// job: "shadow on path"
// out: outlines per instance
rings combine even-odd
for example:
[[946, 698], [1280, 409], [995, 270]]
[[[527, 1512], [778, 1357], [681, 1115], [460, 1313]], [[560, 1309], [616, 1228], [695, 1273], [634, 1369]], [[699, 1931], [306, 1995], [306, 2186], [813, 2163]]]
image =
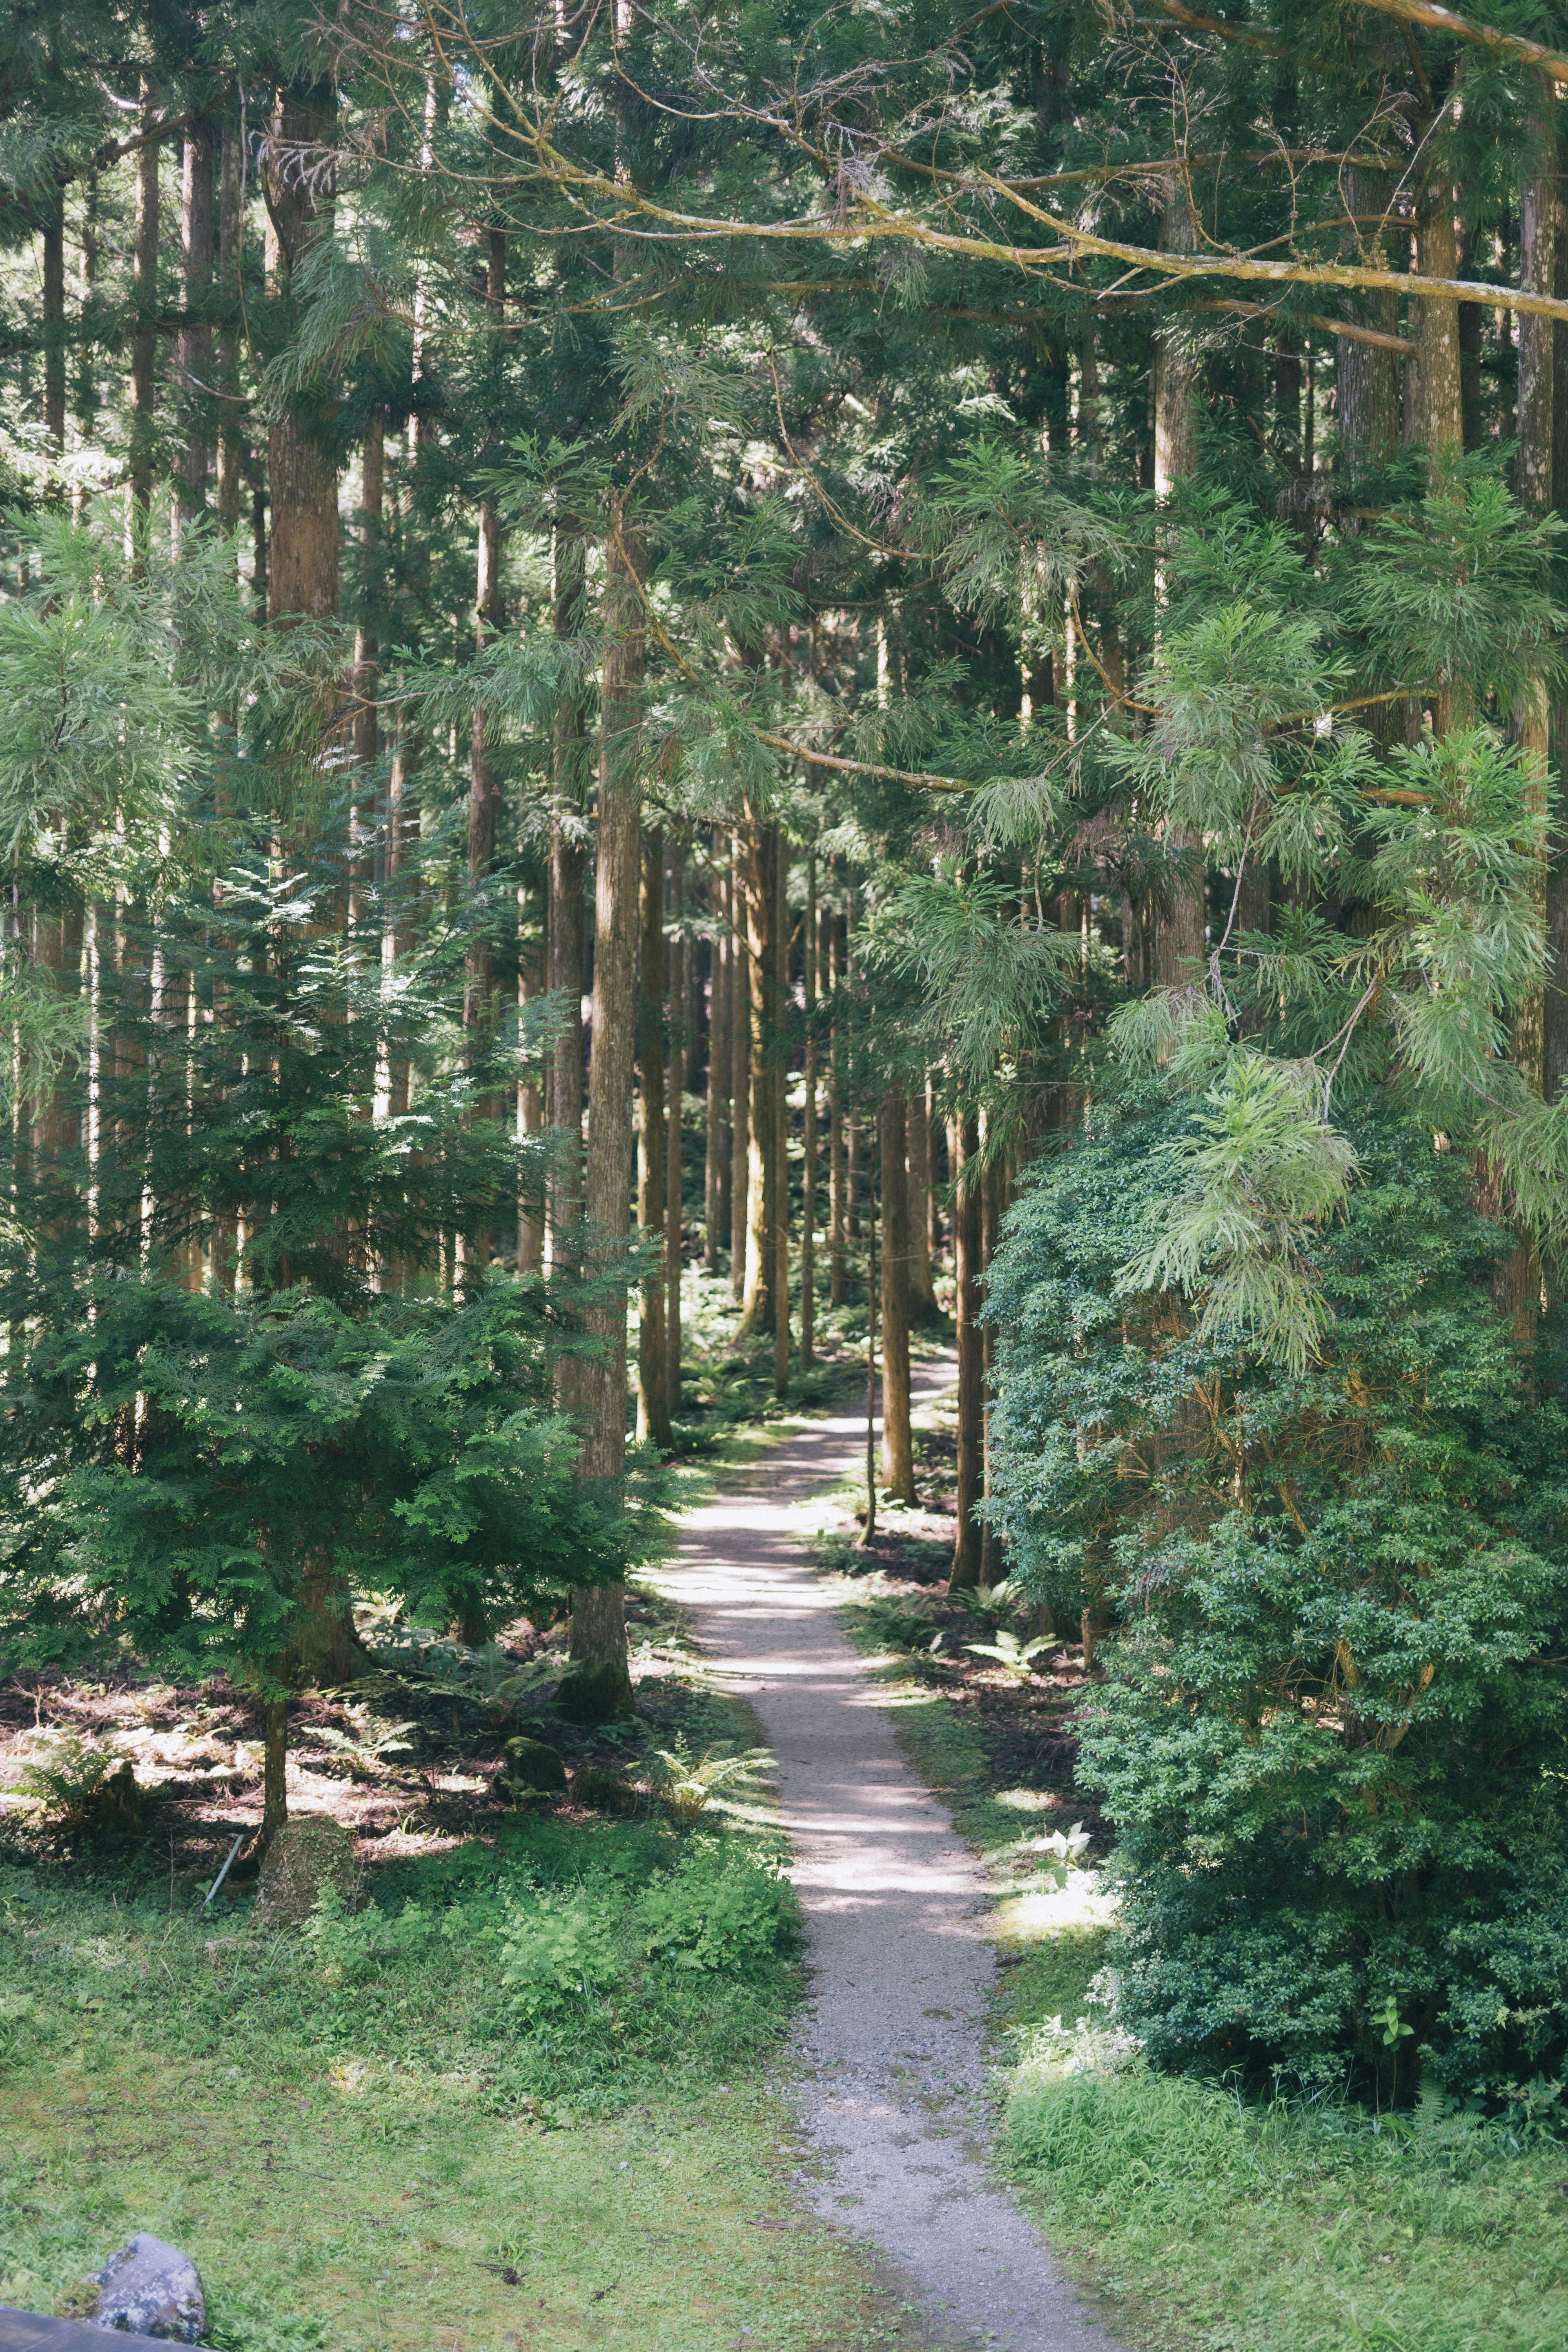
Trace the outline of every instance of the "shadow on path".
[[[995, 1969], [984, 1877], [940, 1805], [901, 1760], [886, 1708], [837, 1622], [831, 1599], [807, 1569], [789, 1510], [864, 1463], [864, 1420], [846, 1415], [802, 1425], [746, 1475], [746, 1486], [689, 1515], [671, 1580], [710, 1655], [753, 1707], [776, 1763], [782, 1817], [795, 1847], [795, 1878], [806, 1918], [814, 2001], [798, 2036], [806, 2068], [804, 2133], [832, 2168], [811, 2189], [818, 2212], [890, 2255], [948, 2327], [1004, 2352], [1118, 2352], [1058, 2274], [1045, 2245], [984, 2167], [984, 2019]], [[929, 1397], [952, 1380], [951, 1363], [917, 1366], [917, 1392]]]

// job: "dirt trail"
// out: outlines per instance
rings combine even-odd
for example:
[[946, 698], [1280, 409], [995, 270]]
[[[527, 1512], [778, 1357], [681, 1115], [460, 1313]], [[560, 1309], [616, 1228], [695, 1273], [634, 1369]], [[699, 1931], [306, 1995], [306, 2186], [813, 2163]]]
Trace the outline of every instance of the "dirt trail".
[[[778, 1767], [778, 1797], [797, 1854], [794, 1874], [806, 1917], [814, 2001], [798, 2036], [806, 2064], [804, 2134], [832, 2168], [811, 2189], [822, 2216], [871, 2242], [910, 2278], [928, 2313], [956, 2342], [987, 2344], [999, 2352], [1116, 2352], [1115, 2340], [1086, 2315], [1035, 2231], [984, 2166], [984, 2020], [995, 1973], [983, 1875], [942, 1808], [900, 1759], [889, 1716], [802, 1556], [800, 1529], [790, 1510], [863, 1460], [864, 1421], [847, 1417], [816, 1422], [789, 1435], [737, 1488], [689, 1516], [672, 1585], [691, 1611], [701, 1644], [753, 1706]], [[952, 1377], [941, 1363], [916, 1370], [928, 1397]]]

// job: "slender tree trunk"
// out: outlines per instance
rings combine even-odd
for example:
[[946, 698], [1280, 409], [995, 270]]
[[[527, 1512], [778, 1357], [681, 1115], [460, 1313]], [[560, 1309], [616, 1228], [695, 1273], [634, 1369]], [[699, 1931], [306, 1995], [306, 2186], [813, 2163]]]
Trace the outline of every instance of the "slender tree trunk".
[[[538, 1052], [530, 1040], [527, 1024], [528, 1009], [544, 991], [548, 924], [543, 908], [537, 935], [533, 931], [531, 888], [521, 883], [516, 892], [517, 910], [519, 1051], [516, 1097], [516, 1136], [520, 1146], [541, 1135], [545, 1124], [544, 1097]], [[545, 1229], [539, 1192], [532, 1189], [519, 1192], [515, 1266], [520, 1276], [540, 1273], [544, 1264]]]
[[128, 528], [132, 539], [144, 529], [153, 493], [155, 460], [154, 430], [157, 285], [160, 236], [159, 142], [149, 134], [155, 129], [156, 115], [151, 81], [143, 75], [139, 130], [146, 141], [136, 152], [132, 243], [132, 330], [129, 445], [131, 506]]
[[[1185, 324], [1179, 316], [1157, 336], [1153, 369], [1154, 424], [1154, 485], [1157, 500], [1163, 506], [1179, 482], [1196, 479], [1199, 465], [1200, 362]], [[1156, 923], [1156, 982], [1163, 990], [1188, 986], [1199, 980], [1205, 944], [1204, 842], [1201, 834], [1173, 826], [1165, 829], [1165, 840], [1180, 860], [1179, 869], [1163, 890]], [[1196, 236], [1186, 186], [1180, 183], [1169, 190], [1162, 218], [1159, 242], [1163, 250], [1186, 253], [1196, 249]], [[1163, 563], [1158, 585], [1163, 597]]]
[[[584, 887], [586, 866], [582, 841], [588, 752], [583, 687], [575, 679], [563, 688], [556, 701], [553, 733], [547, 984], [557, 1004], [559, 1023], [552, 1056], [549, 1093], [550, 1115], [557, 1143], [549, 1183], [547, 1251], [552, 1272], [572, 1271], [581, 1264], [583, 1192], [584, 1037], [582, 1010], [585, 971]], [[584, 551], [583, 540], [557, 532], [554, 541], [553, 627], [558, 641], [572, 642], [581, 635], [584, 625]]]
[[64, 455], [66, 412], [65, 283], [65, 228], [63, 198], [53, 191], [47, 199], [42, 227], [42, 320], [44, 373], [43, 420], [48, 448], [57, 457]]
[[[482, 709], [475, 710], [470, 731], [468, 819], [468, 874], [470, 928], [465, 963], [465, 1060], [471, 1070], [491, 1048], [495, 1028], [491, 921], [488, 912], [475, 924], [472, 908], [485, 887], [494, 864], [500, 796], [489, 752], [488, 718]], [[499, 509], [493, 496], [479, 499], [475, 604], [477, 653], [505, 628], [505, 614], [500, 584], [501, 537]], [[486, 302], [499, 341], [506, 298], [506, 239], [503, 232], [490, 231], [488, 246]], [[480, 1106], [481, 1116], [498, 1116], [500, 1105], [490, 1100]]]
[[[1531, 517], [1544, 517], [1552, 509], [1554, 487], [1555, 327], [1550, 320], [1524, 316], [1520, 322], [1518, 387], [1518, 489], [1521, 503]], [[1537, 82], [1532, 127], [1542, 149], [1540, 170], [1523, 184], [1521, 210], [1521, 281], [1528, 291], [1549, 292], [1555, 282], [1557, 149], [1556, 99], [1551, 85]], [[1532, 779], [1531, 803], [1537, 814], [1545, 806], [1551, 747], [1551, 717], [1545, 680], [1536, 677], [1528, 689], [1519, 724], [1521, 755]], [[1545, 995], [1543, 987], [1532, 991], [1515, 1016], [1511, 1051], [1515, 1065], [1536, 1093], [1545, 1086]], [[1549, 928], [1549, 858], [1543, 852], [1534, 877], [1535, 913], [1544, 933]]]
[[[1463, 399], [1458, 303], [1438, 299], [1422, 298], [1419, 303], [1418, 341], [1422, 438], [1428, 456], [1428, 478], [1435, 480], [1443, 464], [1463, 449]], [[1417, 264], [1421, 274], [1453, 278], [1458, 273], [1458, 254], [1453, 187], [1440, 175], [1427, 184], [1423, 194], [1416, 232]]]
[[[222, 394], [218, 430], [216, 499], [218, 520], [226, 532], [236, 530], [239, 520], [243, 452], [233, 398], [237, 384], [237, 336], [235, 326], [226, 323], [218, 332], [216, 358], [217, 387]], [[241, 150], [238, 125], [226, 121], [222, 134], [219, 184], [219, 283], [226, 309], [238, 299], [242, 226], [241, 205]]]
[[879, 1154], [881, 1172], [883, 1376], [883, 1484], [900, 1502], [911, 1506], [915, 1499], [910, 1416], [910, 1301], [909, 1286], [910, 1237], [905, 1156], [906, 1104], [902, 1090], [889, 1087], [881, 1095], [879, 1118]]
[[973, 1589], [982, 1579], [982, 1529], [976, 1512], [984, 1492], [984, 1364], [980, 1316], [980, 1265], [982, 1237], [982, 1201], [976, 1124], [972, 1118], [963, 1128], [954, 1120], [949, 1142], [954, 1185], [952, 1213], [955, 1316], [958, 1366], [957, 1478], [954, 1545], [949, 1590]]
[[777, 834], [774, 865], [774, 907], [773, 951], [769, 1005], [773, 1175], [768, 1190], [771, 1208], [768, 1228], [773, 1254], [774, 1395], [783, 1399], [788, 1388], [791, 1333], [790, 1321], [789, 1244], [790, 1201], [788, 1148], [790, 1124], [788, 1108], [787, 1018], [791, 929], [787, 899], [788, 857], [783, 833]]
[[930, 1124], [928, 1119], [926, 1088], [923, 1083], [907, 1097], [906, 1148], [908, 1177], [910, 1269], [909, 1292], [911, 1322], [923, 1326], [935, 1319], [936, 1310], [931, 1234], [931, 1191]]
[[[999, 1158], [993, 1158], [981, 1175], [981, 1275], [984, 1283], [995, 1253], [1005, 1184], [1005, 1171]], [[982, 1423], [982, 1478], [984, 1496], [989, 1502], [993, 1490], [993, 1452], [989, 1412], [994, 1391], [994, 1335], [990, 1323], [984, 1324], [982, 1354], [984, 1401]], [[987, 1522], [982, 1529], [980, 1579], [989, 1588], [1003, 1580], [1002, 1544], [999, 1532]]]
[[730, 1155], [729, 1108], [731, 1064], [730, 1010], [732, 958], [728, 932], [729, 912], [726, 877], [719, 863], [719, 836], [715, 835], [710, 872], [711, 946], [710, 957], [710, 993], [704, 1181], [704, 1267], [710, 1275], [717, 1272], [722, 1235], [727, 1232], [728, 1184]]
[[[268, 613], [273, 621], [294, 616], [333, 617], [338, 610], [340, 551], [336, 461], [331, 439], [336, 388], [323, 377], [299, 387], [278, 404], [268, 434], [268, 475], [272, 509], [268, 567]], [[331, 234], [331, 191], [289, 169], [289, 152], [302, 145], [331, 146], [336, 134], [337, 103], [330, 86], [314, 85], [281, 92], [272, 121], [270, 159], [262, 167], [268, 215], [268, 276], [275, 299], [290, 303], [294, 274], [317, 240]]]
[[[1560, 1099], [1568, 1079], [1568, 828], [1560, 806], [1548, 875], [1546, 937], [1549, 961], [1542, 1016], [1542, 1071], [1544, 1094], [1549, 1102]], [[1557, 322], [1553, 331], [1553, 501], [1568, 498], [1568, 324]], [[1559, 140], [1555, 190], [1553, 289], [1559, 299], [1568, 299], [1568, 142]], [[1553, 769], [1560, 779], [1568, 772], [1568, 696], [1561, 687], [1552, 714]], [[1554, 591], [1561, 603], [1568, 591], [1568, 562], [1560, 551], [1554, 562]]]
[[288, 1701], [267, 1701], [264, 1709], [264, 1777], [263, 1816], [259, 1836], [260, 1844], [265, 1846], [288, 1820], [287, 1764], [289, 1742]]
[[176, 553], [182, 527], [205, 512], [211, 451], [208, 423], [213, 339], [208, 312], [212, 298], [216, 132], [210, 121], [201, 121], [188, 127], [183, 142], [181, 217], [182, 305], [191, 322], [180, 330], [177, 356], [180, 400], [186, 419], [184, 441], [176, 473], [174, 539]]
[[[1336, 414], [1339, 446], [1352, 488], [1360, 479], [1381, 469], [1397, 451], [1400, 436], [1399, 353], [1345, 336], [1336, 341]], [[1362, 167], [1346, 167], [1347, 210], [1359, 217], [1385, 206], [1389, 194], [1389, 174]], [[1355, 297], [1355, 316], [1370, 329], [1393, 336], [1398, 332], [1398, 296], [1391, 291], [1363, 292]], [[1381, 235], [1368, 240], [1370, 256], [1377, 266], [1387, 267], [1385, 241]]]
[[353, 746], [359, 794], [350, 811], [351, 845], [349, 919], [351, 934], [357, 936], [364, 920], [364, 898], [373, 876], [369, 850], [374, 835], [374, 781], [381, 748], [377, 699], [379, 687], [377, 615], [382, 595], [381, 549], [384, 493], [384, 417], [377, 407], [367, 419], [363, 448], [363, 474], [360, 518], [360, 572], [353, 685]]
[[878, 1490], [877, 1476], [876, 1416], [878, 1388], [878, 1284], [876, 1202], [874, 1192], [868, 1197], [867, 1370], [865, 1444], [866, 1507], [860, 1548], [870, 1548], [876, 1535]]
[[750, 930], [750, 903], [743, 873], [741, 836], [734, 836], [731, 872], [731, 1018], [732, 1055], [731, 1075], [731, 1286], [734, 1300], [743, 1303], [746, 1281], [749, 1182], [751, 1150], [751, 1076], [755, 971]]
[[666, 1196], [665, 1217], [666, 1259], [666, 1411], [670, 1422], [681, 1408], [683, 1223], [683, 1105], [687, 1063], [685, 899], [685, 843], [677, 837], [669, 851], [669, 887], [668, 1001], [672, 1027], [666, 1128]]
[[637, 1222], [645, 1255], [639, 1313], [637, 1435], [668, 1450], [672, 1442], [668, 1410], [666, 1308], [668, 1272], [665, 1258], [667, 1169], [664, 963], [664, 844], [660, 832], [645, 835], [641, 852], [638, 1029], [640, 1084], [637, 1098]]
[[[845, 1231], [849, 1241], [859, 1239], [862, 1161], [862, 1128], [858, 1098], [858, 1054], [849, 1038], [846, 1039], [846, 1055], [847, 1085], [846, 1104]], [[844, 984], [847, 1002], [853, 1002], [857, 974], [855, 959], [852, 908], [847, 908], [844, 917]]]
[[817, 971], [818, 933], [816, 856], [809, 851], [807, 862], [807, 901], [803, 938], [805, 1030], [804, 1054], [804, 1091], [801, 1274], [800, 1362], [803, 1373], [813, 1366], [815, 1345], [816, 1231], [818, 1170], [818, 1108]]
[[843, 1076], [844, 1045], [840, 1009], [841, 1002], [837, 967], [837, 917], [832, 910], [825, 910], [822, 919], [823, 965], [832, 994], [829, 1042], [829, 1204], [830, 1306], [842, 1308], [847, 1299], [845, 1102]]
[[779, 849], [775, 827], [752, 824], [746, 867], [747, 929], [750, 966], [750, 1105], [746, 1196], [745, 1276], [740, 1332], [743, 1335], [772, 1330], [774, 1308], [776, 1191], [775, 1091], [773, 1022], [776, 936], [774, 863]]
[[[590, 1308], [587, 1320], [599, 1351], [584, 1365], [581, 1385], [583, 1439], [577, 1471], [584, 1479], [618, 1481], [626, 1469], [626, 1321], [623, 1295], [612, 1286], [625, 1265], [630, 1215], [633, 1064], [637, 1018], [641, 709], [644, 651], [642, 541], [619, 514], [605, 548], [605, 648], [601, 675], [595, 947], [584, 1201], [589, 1263], [612, 1286], [610, 1297]], [[633, 1702], [626, 1648], [624, 1585], [617, 1581], [572, 1593], [572, 1702], [583, 1712], [605, 1717], [629, 1709]]]

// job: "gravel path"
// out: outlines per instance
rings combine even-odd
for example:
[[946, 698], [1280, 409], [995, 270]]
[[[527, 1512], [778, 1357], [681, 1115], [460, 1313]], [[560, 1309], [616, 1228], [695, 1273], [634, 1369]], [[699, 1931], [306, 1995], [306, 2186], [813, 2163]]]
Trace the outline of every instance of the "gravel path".
[[[814, 2002], [798, 2038], [805, 2063], [804, 2135], [830, 2164], [811, 2189], [820, 2214], [871, 2242], [911, 2280], [926, 2313], [955, 2343], [990, 2345], [998, 2352], [1117, 2352], [1113, 2339], [1088, 2317], [1033, 2229], [985, 2169], [983, 2026], [995, 1968], [983, 1875], [942, 1808], [900, 1759], [889, 1716], [802, 1556], [800, 1527], [790, 1512], [863, 1458], [864, 1421], [845, 1417], [805, 1425], [775, 1447], [738, 1488], [689, 1516], [673, 1583], [706, 1650], [753, 1706], [777, 1768], [781, 1810], [797, 1853], [794, 1874], [806, 1916]], [[941, 1363], [916, 1369], [928, 1397], [952, 1377]]]

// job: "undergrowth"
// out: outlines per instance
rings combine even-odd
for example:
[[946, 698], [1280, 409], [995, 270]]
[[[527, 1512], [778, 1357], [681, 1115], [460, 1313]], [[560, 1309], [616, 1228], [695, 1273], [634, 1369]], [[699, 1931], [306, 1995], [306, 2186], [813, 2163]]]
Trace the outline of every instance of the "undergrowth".
[[1241, 2097], [1234, 2084], [1156, 2071], [1117, 2032], [1114, 2000], [1116, 1937], [1086, 1873], [1059, 1895], [1029, 1889], [1029, 1840], [1020, 1835], [1044, 1792], [1000, 1782], [983, 1736], [924, 1676], [916, 1651], [900, 1652], [892, 1612], [876, 1593], [846, 1586], [845, 1621], [861, 1650], [886, 1660], [879, 1671], [899, 1734], [915, 1769], [948, 1801], [961, 1832], [987, 1856], [1001, 1903], [1003, 1990], [997, 2005], [999, 2159], [1052, 2244], [1088, 2289], [1111, 2294], [1124, 2339], [1171, 2352], [1556, 2352], [1568, 2341], [1568, 2154], [1527, 2114], [1507, 2128], [1460, 2116], [1382, 2116], [1328, 2097], [1310, 2103]]

